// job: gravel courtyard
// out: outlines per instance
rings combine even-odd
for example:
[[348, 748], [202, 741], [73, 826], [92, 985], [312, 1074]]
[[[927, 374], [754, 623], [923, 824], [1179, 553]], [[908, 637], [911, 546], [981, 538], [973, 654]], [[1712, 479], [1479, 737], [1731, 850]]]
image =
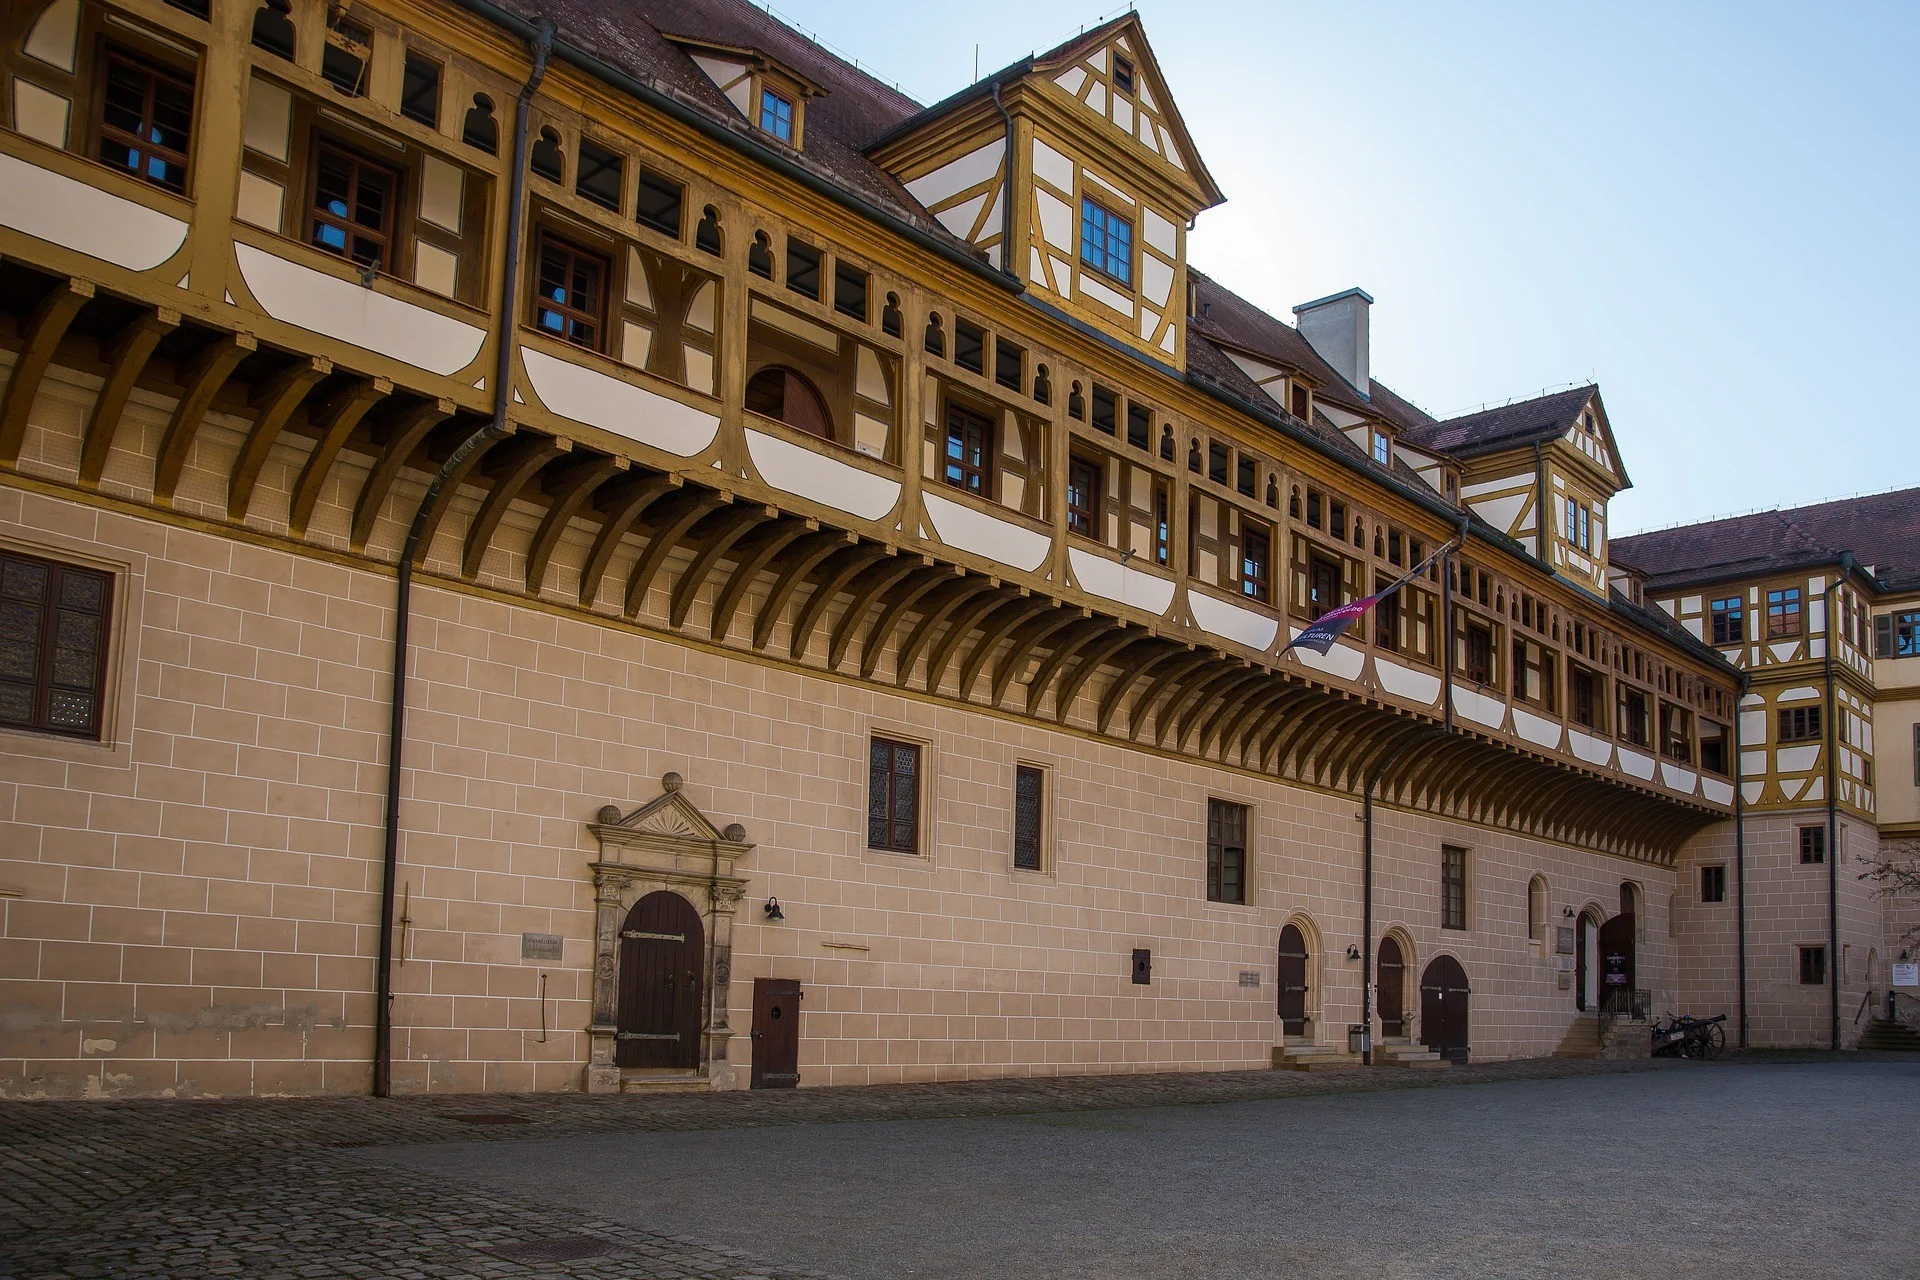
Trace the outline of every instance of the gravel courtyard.
[[1730, 1060], [1715, 1064], [1512, 1063], [1421, 1076], [1381, 1069], [1334, 1077], [1273, 1073], [1029, 1081], [667, 1098], [499, 1097], [263, 1102], [13, 1103], [0, 1105], [0, 1276], [737, 1277], [1449, 1277], [1540, 1276], [1913, 1277], [1920, 1238], [1909, 1196], [1920, 1180], [1920, 1060]]

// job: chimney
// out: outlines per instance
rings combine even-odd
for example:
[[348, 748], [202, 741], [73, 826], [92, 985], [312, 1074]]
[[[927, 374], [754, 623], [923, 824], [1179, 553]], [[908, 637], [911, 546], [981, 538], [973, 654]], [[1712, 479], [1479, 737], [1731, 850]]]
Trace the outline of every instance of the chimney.
[[1346, 379], [1363, 398], [1370, 398], [1369, 315], [1373, 299], [1362, 289], [1356, 287], [1293, 307], [1299, 330], [1318, 354]]

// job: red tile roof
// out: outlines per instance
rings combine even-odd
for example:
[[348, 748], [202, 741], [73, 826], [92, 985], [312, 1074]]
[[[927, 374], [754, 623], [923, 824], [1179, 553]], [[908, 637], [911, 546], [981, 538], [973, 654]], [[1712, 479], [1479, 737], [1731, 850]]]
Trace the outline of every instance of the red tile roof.
[[1857, 563], [1872, 570], [1887, 586], [1902, 590], [1920, 586], [1920, 487], [1799, 507], [1769, 510], [1611, 540], [1610, 554], [1649, 574], [1648, 587], [1751, 577], [1815, 563], [1837, 561], [1842, 552], [1851, 551]]

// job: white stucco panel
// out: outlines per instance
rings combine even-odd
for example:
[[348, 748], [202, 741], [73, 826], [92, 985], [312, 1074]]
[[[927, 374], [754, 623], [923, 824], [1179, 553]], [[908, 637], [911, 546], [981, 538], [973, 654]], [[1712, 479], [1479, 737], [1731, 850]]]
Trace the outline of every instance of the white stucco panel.
[[1131, 568], [1117, 562], [1073, 547], [1068, 547], [1068, 557], [1073, 576], [1084, 591], [1155, 614], [1164, 614], [1171, 604], [1175, 591], [1175, 582]]
[[235, 243], [235, 255], [245, 282], [261, 306], [277, 319], [442, 375], [452, 375], [473, 363], [487, 334], [484, 329], [347, 280], [284, 259], [248, 244]]
[[1143, 237], [1148, 245], [1170, 259], [1177, 259], [1177, 236], [1175, 224], [1148, 208], [1144, 213]]
[[0, 224], [128, 269], [149, 270], [167, 261], [184, 245], [189, 223], [8, 154], [0, 154]]
[[927, 491], [922, 497], [926, 512], [941, 540], [949, 544], [1030, 573], [1044, 562], [1051, 546], [1050, 536]]
[[1270, 648], [1278, 633], [1279, 623], [1278, 619], [1202, 593], [1189, 588], [1188, 604], [1197, 625], [1210, 634], [1262, 651]]
[[[1307, 648], [1295, 648], [1289, 651], [1304, 665], [1312, 669], [1336, 675], [1350, 681], [1357, 680], [1365, 667], [1365, 652], [1342, 643], [1335, 643], [1325, 656]], [[1289, 627], [1289, 640], [1297, 638], [1302, 629]]]
[[1089, 274], [1081, 273], [1078, 281], [1080, 292], [1086, 296], [1092, 298], [1131, 319], [1135, 313], [1132, 299], [1117, 292]]
[[749, 427], [746, 432], [749, 453], [762, 478], [775, 487], [869, 520], [879, 520], [895, 508], [901, 489], [901, 483]]
[[1070, 252], [1072, 247], [1072, 212], [1066, 202], [1043, 190], [1035, 190], [1035, 206], [1039, 216], [1042, 238], [1047, 244], [1064, 252]]
[[1781, 773], [1794, 773], [1803, 772], [1814, 767], [1820, 752], [1819, 743], [1800, 746], [1779, 748], [1776, 752], [1776, 770]]
[[1158, 307], [1165, 308], [1170, 294], [1174, 278], [1174, 267], [1157, 257], [1150, 254], [1142, 256], [1141, 272], [1142, 286], [1148, 300]]
[[1654, 778], [1656, 763], [1653, 757], [1621, 747], [1618, 751], [1618, 761], [1622, 770], [1630, 776], [1649, 781]]
[[1734, 796], [1734, 786], [1729, 782], [1703, 777], [1700, 783], [1700, 794], [1709, 801], [1723, 805], [1732, 803]]
[[522, 360], [532, 387], [548, 410], [555, 414], [684, 457], [695, 456], [711, 445], [719, 429], [718, 415], [534, 348], [522, 348]]
[[1663, 761], [1660, 765], [1661, 779], [1668, 788], [1688, 794], [1694, 793], [1699, 777], [1692, 771]]
[[1033, 142], [1032, 165], [1034, 175], [1070, 195], [1074, 190], [1074, 165], [1070, 158], [1036, 137]]
[[1578, 729], [1570, 728], [1568, 732], [1569, 745], [1576, 758], [1588, 764], [1604, 766], [1612, 761], [1614, 749], [1612, 742], [1606, 738], [1586, 733]]
[[1395, 696], [1426, 705], [1433, 705], [1438, 701], [1444, 684], [1439, 676], [1411, 669], [1384, 657], [1376, 656], [1375, 663], [1376, 676], [1382, 688]]
[[1004, 138], [998, 138], [932, 171], [904, 184], [909, 192], [923, 205], [930, 208], [961, 192], [999, 177], [1005, 146]]
[[1524, 740], [1556, 750], [1561, 746], [1562, 728], [1558, 723], [1533, 714], [1520, 707], [1514, 707], [1513, 714], [1514, 731]]

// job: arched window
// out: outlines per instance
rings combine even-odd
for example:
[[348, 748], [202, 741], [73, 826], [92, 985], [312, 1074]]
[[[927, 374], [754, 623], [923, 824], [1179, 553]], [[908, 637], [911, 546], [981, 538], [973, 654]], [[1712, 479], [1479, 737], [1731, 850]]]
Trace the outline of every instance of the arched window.
[[1640, 914], [1640, 896], [1636, 885], [1631, 882], [1623, 882], [1620, 887], [1620, 914], [1638, 917]]
[[881, 318], [883, 333], [896, 338], [900, 337], [903, 331], [903, 318], [897, 294], [889, 292], [887, 295]]
[[937, 312], [929, 315], [923, 339], [924, 350], [929, 354], [943, 358], [946, 354], [946, 341], [941, 319]]
[[1291, 491], [1289, 502], [1289, 514], [1292, 519], [1298, 520], [1301, 516], [1301, 505], [1300, 492], [1298, 486], [1294, 486]]
[[498, 127], [492, 100], [486, 94], [476, 93], [463, 121], [463, 142], [489, 154], [497, 153]]
[[1197, 437], [1190, 442], [1187, 464], [1188, 470], [1192, 473], [1197, 474], [1201, 473], [1202, 467], [1199, 442]]
[[1051, 389], [1049, 372], [1046, 365], [1042, 364], [1037, 366], [1033, 386], [1033, 397], [1035, 401], [1043, 405], [1050, 404], [1051, 396]]
[[1356, 517], [1353, 522], [1353, 545], [1364, 550], [1365, 545], [1364, 534], [1364, 523], [1360, 518]]
[[1276, 478], [1270, 475], [1265, 496], [1265, 502], [1268, 507], [1278, 509], [1278, 490]]
[[696, 247], [700, 250], [716, 256], [723, 255], [723, 240], [717, 210], [711, 205], [705, 207], [701, 221], [696, 226]]
[[743, 405], [749, 412], [782, 422], [823, 439], [831, 440], [833, 436], [831, 417], [819, 392], [805, 377], [789, 369], [773, 366], [758, 371], [747, 383]]
[[289, 0], [264, 0], [254, 15], [251, 38], [253, 45], [281, 58], [291, 61], [295, 55], [295, 29], [291, 21]]
[[770, 245], [770, 238], [766, 232], [757, 230], [749, 250], [748, 265], [751, 272], [764, 278], [772, 279], [774, 274], [774, 263]]
[[1530, 881], [1528, 893], [1528, 934], [1532, 940], [1544, 943], [1547, 937], [1548, 919], [1548, 885], [1544, 877], [1535, 874]]
[[1086, 413], [1085, 402], [1080, 381], [1074, 381], [1071, 386], [1068, 401], [1068, 413], [1071, 418], [1084, 421]]
[[1171, 462], [1175, 458], [1176, 447], [1172, 428], [1170, 424], [1164, 426], [1159, 448], [1159, 456], [1164, 460]]
[[532, 147], [529, 162], [531, 170], [537, 175], [555, 183], [562, 183], [564, 175], [564, 160], [559, 133], [550, 126], [541, 129], [538, 139]]

